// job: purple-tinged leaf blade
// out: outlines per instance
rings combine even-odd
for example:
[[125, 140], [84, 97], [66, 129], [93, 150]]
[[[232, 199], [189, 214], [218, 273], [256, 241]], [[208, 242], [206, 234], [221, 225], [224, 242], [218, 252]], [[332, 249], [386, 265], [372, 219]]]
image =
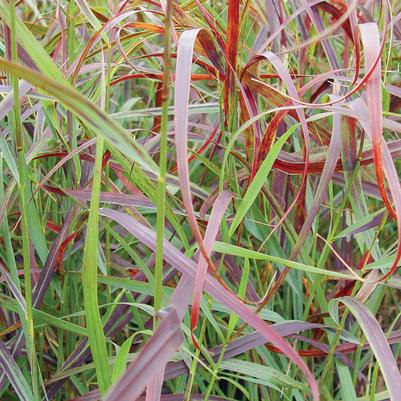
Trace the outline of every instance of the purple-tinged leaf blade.
[[135, 360], [130, 364], [122, 378], [113, 386], [106, 396], [105, 401], [134, 401], [140, 396], [147, 386], [155, 377], [165, 365], [173, 354], [177, 351], [182, 342], [182, 336], [180, 332], [180, 322], [174, 307], [170, 306], [163, 311], [163, 316], [162, 321], [150, 339], [140, 352]]
[[349, 297], [344, 297], [335, 301], [344, 303], [350, 310], [357, 320], [380, 366], [387, 388], [389, 392], [391, 401], [397, 401], [400, 399], [401, 389], [401, 375], [396, 361], [386, 338], [380, 325], [372, 313], [368, 308], [355, 298]]

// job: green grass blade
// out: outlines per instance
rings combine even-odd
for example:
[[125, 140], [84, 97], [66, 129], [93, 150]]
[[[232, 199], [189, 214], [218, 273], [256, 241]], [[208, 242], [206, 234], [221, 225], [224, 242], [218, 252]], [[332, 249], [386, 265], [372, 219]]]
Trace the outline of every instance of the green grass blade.
[[229, 230], [229, 236], [231, 237], [243, 219], [255, 200], [259, 194], [262, 187], [266, 181], [268, 175], [271, 170], [276, 159], [280, 151], [289, 137], [293, 134], [297, 127], [296, 125], [291, 128], [277, 140], [264, 160], [250, 185], [247, 190], [244, 197], [238, 207], [232, 223]]
[[220, 253], [230, 255], [246, 258], [258, 260], [263, 260], [271, 262], [276, 263], [282, 266], [288, 266], [294, 269], [310, 273], [352, 280], [357, 279], [354, 275], [342, 273], [341, 272], [325, 270], [320, 268], [293, 261], [270, 255], [247, 249], [234, 245], [216, 241], [213, 246], [213, 250]]
[[128, 157], [139, 164], [146, 169], [155, 172], [159, 171], [157, 165], [142, 147], [136, 142], [132, 136], [92, 102], [86, 98], [77, 91], [55, 80], [15, 63], [10, 62], [0, 57], [0, 68], [11, 75], [15, 76], [30, 82], [55, 98], [80, 119], [91, 127], [96, 134], [105, 138], [111, 144], [117, 148]]
[[100, 190], [102, 170], [103, 139], [98, 137], [96, 148], [96, 159], [93, 176], [92, 196], [90, 206], [83, 260], [82, 271], [82, 280], [84, 299], [84, 304], [89, 342], [95, 366], [100, 392], [104, 396], [111, 385], [111, 373], [108, 361], [108, 356], [102, 322], [99, 311], [97, 281], [98, 239], [99, 233], [98, 231], [99, 219], [98, 209], [99, 211]]

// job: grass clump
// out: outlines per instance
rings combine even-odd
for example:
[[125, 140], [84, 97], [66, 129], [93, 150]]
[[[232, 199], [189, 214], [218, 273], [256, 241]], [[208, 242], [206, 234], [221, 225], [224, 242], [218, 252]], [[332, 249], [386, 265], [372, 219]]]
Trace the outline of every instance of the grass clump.
[[401, 96], [399, 67], [401, 35], [401, 5], [396, 1], [383, 2], [335, 1], [202, 2], [198, 1], [32, 1], [0, 0], [0, 177], [0, 400], [179, 400], [308, 400], [349, 401], [398, 400], [401, 393], [400, 358], [399, 266], [401, 257], [401, 188], [399, 179]]

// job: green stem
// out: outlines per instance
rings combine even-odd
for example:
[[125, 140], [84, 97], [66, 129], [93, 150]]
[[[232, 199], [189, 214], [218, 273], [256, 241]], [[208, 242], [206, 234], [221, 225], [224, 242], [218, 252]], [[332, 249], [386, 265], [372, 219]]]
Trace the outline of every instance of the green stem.
[[157, 209], [156, 232], [157, 237], [156, 244], [155, 276], [154, 289], [154, 306], [155, 312], [161, 308], [162, 304], [163, 254], [163, 244], [165, 219], [166, 185], [167, 157], [167, 141], [168, 125], [169, 121], [168, 117], [169, 95], [170, 68], [171, 50], [172, 9], [171, 0], [167, 0], [167, 7], [165, 21], [165, 28], [164, 49], [163, 60], [164, 62], [162, 84], [162, 110], [160, 136], [160, 168], [157, 192]]
[[[32, 285], [30, 267], [29, 232], [27, 209], [28, 196], [26, 191], [28, 178], [24, 140], [22, 133], [22, 124], [20, 116], [20, 108], [18, 78], [12, 75], [11, 80], [13, 92], [14, 109], [13, 119], [15, 129], [16, 149], [18, 157], [18, 167], [20, 179], [19, 185], [20, 201], [21, 223], [22, 247], [24, 277], [25, 293], [25, 314], [24, 318], [26, 327], [24, 331], [29, 363], [31, 369], [33, 393], [36, 400], [40, 400], [39, 385], [39, 379], [37, 367], [37, 361], [35, 348], [32, 297]], [[10, 17], [11, 61], [17, 62], [18, 60], [16, 37], [16, 24], [15, 5], [14, 0], [10, 0]]]

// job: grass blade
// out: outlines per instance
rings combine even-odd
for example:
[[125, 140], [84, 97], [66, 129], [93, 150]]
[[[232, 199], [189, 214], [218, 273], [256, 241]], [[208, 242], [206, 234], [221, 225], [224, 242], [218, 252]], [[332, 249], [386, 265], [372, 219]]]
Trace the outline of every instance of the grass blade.
[[264, 185], [267, 177], [272, 168], [275, 161], [279, 153], [289, 137], [293, 134], [298, 125], [295, 125], [288, 130], [285, 134], [280, 137], [272, 147], [266, 158], [265, 158], [248, 188], [243, 199], [237, 208], [237, 210], [229, 230], [229, 236], [231, 237], [241, 222], [259, 194], [263, 185]]
[[155, 163], [136, 141], [119, 125], [112, 120], [109, 116], [102, 111], [93, 103], [80, 94], [79, 92], [61, 83], [22, 66], [18, 64], [12, 63], [0, 57], [0, 68], [11, 75], [15, 76], [30, 82], [47, 93], [53, 96], [78, 117], [92, 128], [97, 135], [100, 135], [107, 139], [109, 143], [117, 148], [124, 154], [136, 162], [149, 171], [157, 172], [157, 167]]
[[85, 245], [82, 268], [82, 280], [84, 295], [84, 304], [89, 342], [94, 362], [101, 394], [104, 396], [111, 385], [111, 373], [108, 361], [108, 356], [102, 322], [99, 311], [98, 297], [97, 278], [98, 245], [99, 237], [98, 229], [99, 223], [99, 216], [98, 212], [99, 208], [100, 189], [102, 172], [103, 139], [98, 137], [96, 148], [96, 158], [93, 175], [92, 195], [90, 205]]
[[178, 317], [173, 307], [169, 306], [163, 313], [163, 317], [161, 323], [135, 360], [131, 363], [123, 377], [115, 384], [105, 398], [106, 401], [135, 401], [139, 397], [155, 375], [159, 372], [161, 367], [165, 365], [174, 352], [176, 352], [182, 341], [182, 337], [179, 330], [180, 324]]
[[29, 385], [14, 359], [12, 357], [7, 348], [1, 340], [0, 343], [0, 364], [3, 370], [7, 376], [16, 392], [20, 400], [27, 401], [34, 401], [35, 399], [32, 393]]
[[[241, 301], [237, 297], [208, 275], [205, 280], [205, 290], [225, 305], [242, 319], [263, 335], [265, 339], [278, 348], [303, 371], [311, 387], [313, 398], [316, 401], [320, 400], [318, 388], [316, 382], [304, 361], [300, 357], [276, 331], [262, 320]], [[116, 221], [150, 248], [155, 249], [156, 238], [153, 232], [133, 219], [128, 215], [108, 209], [101, 209], [100, 214]], [[166, 241], [164, 245], [165, 253], [164, 259], [178, 270], [195, 278], [196, 268], [194, 263]]]
[[[371, 348], [379, 364], [390, 395], [391, 401], [395, 401], [398, 400], [401, 393], [401, 375], [399, 371], [397, 363], [394, 358], [393, 354], [385, 336], [379, 324], [370, 310], [355, 298], [348, 297], [344, 297], [332, 303], [333, 307], [340, 302], [345, 304], [350, 310], [357, 320], [362, 329]], [[332, 314], [337, 315], [337, 313], [332, 310]]]

